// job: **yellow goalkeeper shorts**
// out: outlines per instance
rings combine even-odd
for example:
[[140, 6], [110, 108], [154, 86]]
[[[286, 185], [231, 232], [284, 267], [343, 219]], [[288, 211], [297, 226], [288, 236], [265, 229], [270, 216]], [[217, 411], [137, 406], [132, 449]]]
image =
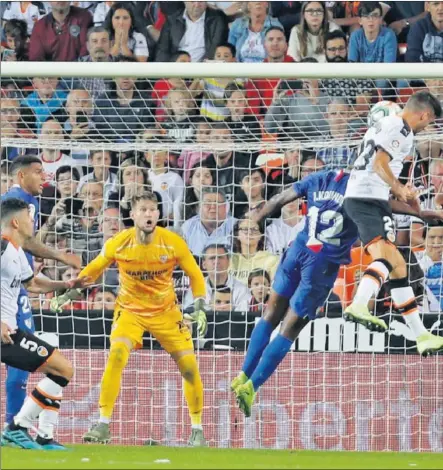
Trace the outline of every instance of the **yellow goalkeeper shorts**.
[[152, 317], [146, 317], [138, 315], [121, 308], [116, 308], [114, 315], [114, 319], [110, 337], [111, 341], [116, 338], [125, 338], [131, 340], [137, 349], [142, 346], [144, 333], [149, 332], [161, 345], [165, 352], [172, 353], [189, 350], [193, 350], [192, 336], [190, 331], [183, 321], [182, 313], [178, 308], [168, 311], [163, 314]]

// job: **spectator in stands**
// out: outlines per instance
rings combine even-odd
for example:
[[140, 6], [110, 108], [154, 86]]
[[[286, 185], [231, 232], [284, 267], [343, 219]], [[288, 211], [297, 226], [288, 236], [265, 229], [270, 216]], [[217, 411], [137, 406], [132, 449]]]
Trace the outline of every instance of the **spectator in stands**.
[[313, 140], [324, 137], [328, 129], [328, 124], [325, 118], [327, 110], [328, 97], [320, 87], [319, 79], [308, 80], [282, 81], [276, 91], [276, 96], [266, 114], [264, 122], [264, 127], [267, 132], [271, 134], [278, 134], [279, 139], [292, 140]]
[[[191, 175], [191, 169], [200, 162], [204, 161], [211, 153], [209, 150], [196, 150], [184, 149], [177, 161], [177, 167], [184, 169], [183, 178], [186, 183], [188, 183]], [[210, 142], [211, 124], [202, 118], [197, 124], [196, 133], [196, 144], [208, 146]]]
[[80, 173], [76, 167], [72, 167], [68, 165], [63, 165], [58, 168], [56, 172], [55, 178], [57, 193], [57, 199], [64, 199], [73, 197], [77, 194], [80, 180]]
[[266, 183], [266, 174], [261, 167], [257, 167], [246, 170], [238, 170], [239, 174], [238, 179], [240, 187], [236, 193], [233, 203], [234, 207], [234, 216], [237, 218], [241, 218], [251, 211], [257, 210], [262, 207], [268, 198], [268, 195]]
[[344, 143], [349, 140], [349, 122], [352, 111], [346, 99], [340, 98], [333, 98], [328, 106], [327, 119], [329, 126], [328, 144], [318, 151], [318, 155], [325, 164], [325, 169], [330, 170], [338, 170], [347, 168], [351, 163], [353, 152], [357, 144], [352, 147]]
[[227, 287], [222, 287], [216, 289], [212, 291], [212, 295], [209, 304], [209, 308], [213, 309], [214, 312], [231, 312], [236, 310], [233, 307], [233, 297], [232, 299], [233, 294], [231, 288]]
[[8, 21], [7, 21], [4, 27], [4, 32], [6, 39], [6, 47], [1, 46], [1, 61], [28, 61], [28, 51], [29, 39], [27, 33], [27, 25], [25, 21], [17, 19], [13, 19]]
[[182, 227], [183, 236], [192, 252], [196, 256], [201, 256], [205, 247], [210, 244], [217, 244], [231, 246], [231, 237], [235, 219], [228, 215], [229, 211], [229, 204], [224, 193], [220, 187], [208, 187], [201, 190], [200, 213], [185, 222]]
[[183, 207], [184, 220], [187, 220], [197, 215], [200, 204], [202, 190], [203, 188], [213, 186], [216, 180], [214, 169], [214, 165], [204, 161], [200, 162], [196, 162], [190, 171], [189, 181], [186, 185], [184, 201], [184, 209]]
[[149, 50], [147, 44], [146, 38], [142, 33], [135, 30], [136, 25], [134, 13], [131, 5], [126, 2], [114, 2], [108, 13], [103, 26], [109, 31], [112, 45], [110, 53], [114, 57], [122, 56], [129, 57], [133, 57], [139, 62], [147, 62], [149, 55]]
[[64, 139], [64, 135], [62, 125], [56, 120], [51, 118], [43, 123], [38, 139], [43, 147], [38, 157], [41, 158], [46, 179], [46, 183], [53, 185], [55, 182], [56, 171], [62, 166], [68, 165], [74, 167], [76, 166], [77, 162], [70, 156], [66, 153], [63, 153], [62, 150], [52, 147], [44, 147], [46, 141], [53, 143], [57, 141], [61, 143]]
[[146, 128], [153, 126], [155, 121], [151, 108], [150, 96], [146, 92], [138, 90], [134, 79], [129, 77], [120, 77], [115, 79], [110, 86], [110, 91], [103, 94], [98, 97], [95, 103], [95, 109], [93, 120], [96, 126], [96, 130], [99, 135], [107, 140], [119, 142], [126, 142], [134, 141], [137, 135]]
[[25, 31], [28, 37], [31, 35], [36, 22], [46, 14], [46, 10], [42, 2], [32, 2], [10, 1], [7, 6], [7, 8], [4, 12], [2, 18], [6, 22], [13, 20], [19, 20], [24, 22], [26, 26]]
[[[232, 309], [235, 311], [248, 311], [248, 304], [250, 296], [249, 292], [246, 286], [238, 281], [229, 273], [230, 257], [229, 251], [226, 246], [218, 244], [210, 244], [205, 247], [202, 254], [202, 267], [205, 275], [206, 293], [206, 304], [212, 307], [211, 300], [215, 291], [226, 287], [230, 289], [232, 296]], [[183, 299], [183, 308], [185, 309], [192, 306], [194, 299], [190, 288]]]
[[255, 270], [260, 268], [269, 272], [272, 280], [274, 276], [279, 262], [279, 257], [265, 251], [264, 229], [262, 225], [245, 218], [237, 221], [234, 228], [233, 252], [230, 265], [230, 273], [239, 281], [247, 286], [250, 273]]
[[158, 192], [161, 196], [163, 207], [163, 215], [168, 224], [178, 227], [182, 221], [182, 216], [181, 212], [184, 192], [184, 185], [183, 180], [180, 175], [175, 172], [170, 170], [168, 163], [169, 159], [169, 153], [166, 147], [161, 148], [152, 144], [151, 149], [144, 153], [144, 157], [149, 167], [148, 172], [149, 181], [154, 191]]
[[[20, 111], [19, 102], [17, 99], [8, 97], [2, 97], [0, 101], [0, 132], [2, 138], [19, 138]], [[12, 160], [17, 155], [12, 155], [7, 158]]]
[[248, 287], [250, 291], [251, 297], [249, 304], [249, 311], [257, 311], [262, 312], [265, 310], [270, 294], [271, 283], [271, 279], [267, 271], [259, 268], [259, 269], [253, 271], [249, 274], [248, 281]]
[[[98, 4], [95, 9], [93, 16], [93, 20], [94, 26], [99, 26], [97, 27], [103, 26], [103, 25], [110, 10], [112, 6], [115, 2], [113, 1], [104, 1], [102, 2], [98, 2]], [[134, 3], [132, 2], [127, 2], [130, 3]]]
[[270, 12], [272, 16], [276, 18], [280, 21], [284, 28], [285, 36], [289, 37], [291, 31], [294, 26], [300, 23], [300, 14], [301, 10], [302, 2], [298, 1], [270, 1]]
[[97, 288], [91, 293], [90, 300], [90, 308], [93, 310], [103, 311], [114, 312], [116, 300], [116, 294], [110, 287], [105, 287], [101, 289]]
[[251, 141], [256, 141], [261, 139], [261, 127], [256, 115], [246, 114], [247, 104], [247, 93], [245, 87], [235, 82], [231, 82], [226, 86], [225, 90], [226, 108], [228, 109], [229, 115], [226, 121], [231, 131], [235, 141], [244, 142]]
[[263, 62], [266, 57], [266, 53], [264, 45], [265, 35], [267, 29], [273, 26], [283, 27], [279, 21], [268, 14], [269, 2], [247, 2], [248, 15], [237, 19], [231, 24], [229, 35], [229, 42], [236, 47], [237, 55], [236, 57], [238, 62]]
[[325, 166], [325, 162], [317, 155], [312, 152], [306, 152], [301, 161], [301, 165], [300, 180], [308, 176], [313, 173], [323, 170]]
[[302, 8], [300, 24], [292, 28], [289, 41], [288, 55], [298, 62], [307, 57], [315, 58], [319, 62], [326, 62], [325, 51], [325, 42], [324, 37], [329, 31], [333, 31], [340, 28], [334, 23], [329, 21], [324, 2], [318, 2], [304, 2]]
[[396, 62], [397, 56], [397, 40], [393, 30], [383, 26], [383, 11], [380, 2], [367, 1], [369, 2], [362, 2], [359, 8], [360, 21], [362, 28], [353, 32], [350, 38], [348, 57], [350, 62], [381, 63], [391, 63]]
[[206, 162], [214, 162], [215, 173], [216, 177], [216, 185], [223, 189], [228, 201], [232, 201], [237, 181], [236, 173], [240, 170], [244, 169], [248, 169], [255, 165], [257, 154], [250, 154], [232, 150], [233, 146], [233, 139], [231, 130], [225, 122], [213, 123], [211, 134], [211, 142], [214, 147], [213, 155], [207, 158]]
[[192, 93], [185, 89], [170, 89], [165, 100], [166, 119], [161, 123], [161, 127], [165, 132], [169, 140], [180, 144], [192, 142], [195, 140], [197, 121], [196, 117], [197, 109]]
[[87, 204], [87, 207], [92, 207], [99, 215], [103, 209], [104, 193], [103, 184], [98, 182], [93, 182], [91, 181], [86, 183], [79, 189], [78, 193], [78, 197], [84, 201], [84, 204]]
[[111, 171], [111, 165], [112, 161], [110, 152], [106, 150], [91, 150], [89, 157], [92, 171], [81, 178], [79, 185], [79, 190], [88, 182], [98, 182], [103, 184], [105, 200], [108, 200], [111, 192], [115, 191], [115, 187], [117, 182], [117, 175]]
[[412, 26], [408, 35], [407, 44], [407, 50], [405, 58], [405, 62], [443, 62], [443, 2], [426, 2], [428, 15], [418, 21]]
[[289, 245], [295, 239], [299, 232], [303, 230], [305, 223], [305, 219], [301, 214], [300, 201], [297, 200], [283, 206], [281, 213], [281, 217], [272, 221], [267, 227], [265, 232], [266, 246], [266, 251], [267, 251], [276, 255], [282, 255]]
[[[277, 26], [272, 26], [266, 30], [264, 41], [264, 46], [266, 53], [265, 63], [277, 63], [294, 62], [294, 60], [287, 54], [288, 46], [284, 30]], [[271, 105], [275, 90], [280, 82], [280, 79], [260, 79], [254, 80], [254, 84], [259, 93], [263, 105], [267, 108]]]
[[389, 1], [390, 10], [386, 17], [386, 21], [390, 28], [396, 33], [399, 43], [405, 43], [411, 26], [415, 24], [418, 21], [426, 17], [425, 5], [425, 1]]
[[[157, 121], [163, 121], [166, 114], [167, 114], [164, 101], [171, 89], [189, 89], [189, 87], [184, 79], [180, 78], [164, 78], [156, 81], [153, 88], [152, 98], [156, 107], [155, 114]], [[191, 57], [187, 51], [178, 51], [175, 61], [177, 63], [187, 63], [191, 62]]]
[[[221, 121], [226, 119], [229, 115], [229, 111], [226, 107], [225, 92], [226, 86], [234, 81], [230, 78], [207, 78], [202, 81], [202, 86], [203, 96], [201, 106], [201, 116], [205, 117], [213, 121]], [[246, 110], [248, 114], [252, 113], [258, 115], [260, 112], [260, 96], [258, 91], [255, 87], [253, 81], [246, 79], [236, 79], [234, 82], [243, 85], [246, 90], [246, 94], [248, 101], [248, 106]], [[231, 44], [225, 43], [218, 46], [215, 51], [214, 60], [220, 62], [232, 63], [236, 62], [236, 48]]]
[[35, 91], [22, 101], [20, 109], [23, 121], [26, 129], [39, 134], [42, 124], [51, 116], [64, 116], [64, 111], [63, 107], [67, 97], [67, 92], [57, 89], [59, 81], [57, 78], [33, 78], [33, 84]]
[[0, 195], [4, 194], [9, 190], [13, 183], [13, 180], [8, 170], [8, 162], [5, 160], [1, 162], [0, 172], [1, 180]]
[[83, 140], [90, 140], [93, 135], [94, 129], [94, 122], [92, 121], [92, 117], [94, 110], [91, 95], [86, 89], [76, 89], [71, 91], [68, 95], [65, 106], [67, 117], [63, 126], [65, 132], [71, 139], [76, 141]]
[[92, 17], [89, 12], [81, 8], [70, 5], [70, 2], [62, 1], [51, 2], [52, 11], [39, 20], [35, 25], [31, 37], [29, 51], [29, 60], [34, 61], [74, 61], [83, 56], [87, 55], [87, 50], [86, 46], [87, 38], [87, 32], [92, 23]]
[[222, 12], [207, 8], [207, 2], [193, 2], [189, 1], [185, 3], [185, 12], [180, 11], [172, 15], [167, 17], [166, 21], [162, 28], [157, 45], [156, 62], [170, 62], [176, 55], [178, 51], [183, 50], [188, 52], [191, 56], [192, 62], [199, 62], [206, 58], [210, 58], [214, 56], [216, 47], [220, 44], [226, 42], [228, 32], [225, 15]]

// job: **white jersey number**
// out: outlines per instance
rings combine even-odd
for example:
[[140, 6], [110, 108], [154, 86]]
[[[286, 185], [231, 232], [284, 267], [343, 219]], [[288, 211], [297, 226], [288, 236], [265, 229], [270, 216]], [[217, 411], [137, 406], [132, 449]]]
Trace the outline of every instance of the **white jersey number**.
[[359, 155], [355, 163], [354, 168], [359, 171], [365, 170], [374, 154], [376, 151], [376, 146], [375, 141], [371, 139], [367, 141], [363, 141], [360, 147], [359, 151]]
[[[342, 232], [344, 219], [342, 214], [332, 210], [327, 210], [321, 214], [320, 218], [320, 222], [325, 225], [329, 225], [332, 221], [332, 226], [325, 229], [320, 232], [317, 237], [321, 242], [331, 244], [335, 246], [340, 246], [340, 239], [335, 237]], [[309, 210], [308, 215], [310, 223], [310, 228], [314, 228], [314, 234], [319, 218], [319, 209], [316, 207], [311, 207]]]

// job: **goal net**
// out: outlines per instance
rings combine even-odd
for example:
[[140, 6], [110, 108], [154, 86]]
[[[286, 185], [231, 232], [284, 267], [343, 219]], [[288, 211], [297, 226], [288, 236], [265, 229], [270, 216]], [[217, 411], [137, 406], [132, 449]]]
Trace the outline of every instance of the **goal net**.
[[[120, 64], [100, 64], [104, 71], [92, 68], [94, 64], [50, 64], [31, 64], [33, 72], [16, 64], [2, 64], [1, 93], [2, 194], [12, 183], [8, 169], [16, 157], [29, 154], [41, 157], [45, 173], [39, 216], [40, 235], [47, 245], [77, 254], [85, 265], [99, 253], [105, 241], [131, 224], [129, 198], [150, 188], [161, 202], [161, 224], [182, 234], [199, 262], [206, 277], [209, 329], [205, 339], [194, 339], [205, 390], [204, 429], [211, 446], [222, 447], [378, 451], [443, 451], [443, 362], [440, 356], [424, 359], [417, 355], [413, 336], [393, 307], [386, 289], [373, 301], [373, 308], [389, 325], [388, 333], [373, 333], [342, 320], [342, 309], [349, 304], [362, 272], [370, 261], [359, 245], [352, 250], [352, 263], [342, 269], [326, 304], [318, 313], [318, 319], [306, 326], [276, 373], [261, 390], [251, 418], [245, 421], [230, 393], [229, 383], [240, 369], [251, 333], [264, 308], [281, 254], [302, 228], [307, 214], [304, 200], [289, 205], [264, 224], [249, 224], [244, 216], [296, 181], [322, 169], [340, 170], [350, 167], [369, 120], [376, 120], [404, 105], [412, 93], [428, 87], [443, 100], [443, 81], [433, 78], [408, 81], [379, 64], [378, 77], [351, 66], [334, 66], [336, 74], [317, 64], [284, 64], [279, 77], [267, 67], [225, 69], [225, 64], [190, 64], [189, 71], [171, 64]], [[99, 387], [106, 360], [115, 302], [119, 287], [118, 272], [112, 265], [95, 286], [58, 316], [50, 313], [48, 296], [29, 297], [38, 331], [50, 342], [58, 344], [73, 362], [76, 376], [66, 392], [57, 435], [62, 442], [80, 442], [82, 434], [97, 420]], [[185, 445], [190, 425], [177, 367], [155, 340], [146, 335], [142, 349], [133, 352], [125, 373], [111, 428], [114, 443], [140, 445], [150, 438], [164, 445]], [[417, 295], [426, 328], [443, 335], [441, 307], [443, 287], [442, 265], [443, 227], [423, 225], [418, 219], [396, 216], [397, 241], [408, 264], [409, 280]], [[403, 181], [417, 186], [422, 206], [440, 208], [443, 203], [442, 127], [439, 121], [420, 135], [402, 174]], [[66, 281], [78, 273], [54, 261], [35, 259], [37, 275]], [[177, 299], [184, 311], [193, 304], [188, 279], [178, 268], [174, 276]]]

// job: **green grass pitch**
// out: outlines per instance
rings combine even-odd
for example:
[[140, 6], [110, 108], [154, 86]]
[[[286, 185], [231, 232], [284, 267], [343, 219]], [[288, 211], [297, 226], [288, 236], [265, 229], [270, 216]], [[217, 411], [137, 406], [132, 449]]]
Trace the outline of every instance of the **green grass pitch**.
[[383, 453], [292, 451], [226, 449], [203, 449], [156, 447], [134, 447], [79, 445], [70, 447], [69, 452], [29, 451], [6, 448], [1, 448], [1, 469], [57, 469], [61, 470], [66, 469], [174, 469], [413, 469], [443, 469], [443, 454]]

